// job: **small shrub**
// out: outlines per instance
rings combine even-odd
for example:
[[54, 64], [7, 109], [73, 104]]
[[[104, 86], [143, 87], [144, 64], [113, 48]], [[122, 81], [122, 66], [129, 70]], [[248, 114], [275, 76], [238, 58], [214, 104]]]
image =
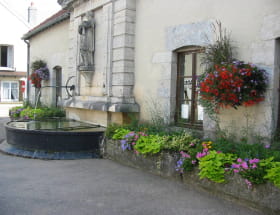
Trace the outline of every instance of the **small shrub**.
[[149, 154], [156, 154], [160, 152], [162, 148], [162, 147], [166, 141], [166, 138], [168, 137], [156, 135], [150, 135], [148, 136], [140, 136], [135, 145], [134, 144], [134, 149], [135, 149], [137, 153], [144, 154], [144, 155]]
[[126, 136], [130, 131], [130, 130], [123, 128], [117, 128], [114, 133], [112, 137], [113, 140], [121, 140], [125, 138], [125, 134]]
[[18, 107], [14, 107], [10, 108], [9, 113], [9, 115], [12, 119], [16, 119], [20, 117], [20, 113], [26, 108], [23, 106], [16, 106]]
[[187, 133], [180, 133], [182, 134], [172, 135], [171, 135], [166, 143], [163, 147], [163, 149], [170, 151], [176, 152], [183, 151], [189, 151], [191, 142], [192, 143], [195, 144], [199, 142], [200, 142], [200, 140], [194, 137]]
[[271, 162], [271, 167], [267, 169], [267, 174], [263, 177], [266, 179], [267, 179], [273, 183], [276, 187], [280, 188], [280, 162]]
[[237, 157], [233, 154], [225, 153], [220, 152], [219, 154], [217, 151], [209, 151], [211, 152], [207, 155], [199, 159], [199, 168], [200, 170], [199, 175], [201, 179], [203, 178], [207, 178], [214, 182], [221, 183], [225, 182], [225, 178], [224, 177], [226, 170], [229, 170], [229, 168], [233, 162], [236, 158]]

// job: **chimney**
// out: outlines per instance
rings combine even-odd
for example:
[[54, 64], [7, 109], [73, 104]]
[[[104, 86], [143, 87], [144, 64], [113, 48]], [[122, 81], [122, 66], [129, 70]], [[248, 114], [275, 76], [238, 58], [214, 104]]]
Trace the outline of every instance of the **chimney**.
[[32, 27], [36, 25], [37, 23], [37, 8], [35, 7], [33, 2], [32, 1], [30, 7], [28, 7], [28, 22], [31, 26]]

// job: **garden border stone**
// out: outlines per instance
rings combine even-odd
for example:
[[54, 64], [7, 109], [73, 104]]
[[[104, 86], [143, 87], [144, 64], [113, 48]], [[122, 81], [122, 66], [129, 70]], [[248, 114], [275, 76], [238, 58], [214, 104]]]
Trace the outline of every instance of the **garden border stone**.
[[254, 209], [260, 210], [268, 214], [273, 215], [280, 214], [280, 189], [269, 183], [258, 185], [254, 185], [249, 189], [246, 184], [244, 179], [239, 175], [233, 172], [231, 175], [226, 175], [226, 179], [227, 183], [216, 183], [206, 179], [200, 179], [198, 175], [199, 170], [196, 167], [193, 171], [181, 174], [176, 171], [175, 168], [176, 164], [180, 157], [179, 153], [173, 153], [163, 152], [159, 154], [150, 156], [145, 156], [133, 153], [132, 151], [123, 151], [121, 147], [120, 141], [108, 139], [106, 139], [104, 146], [104, 157], [118, 162], [124, 165], [139, 169], [170, 179], [179, 181], [187, 185], [193, 185], [195, 188], [202, 189], [215, 195], [247, 206]]

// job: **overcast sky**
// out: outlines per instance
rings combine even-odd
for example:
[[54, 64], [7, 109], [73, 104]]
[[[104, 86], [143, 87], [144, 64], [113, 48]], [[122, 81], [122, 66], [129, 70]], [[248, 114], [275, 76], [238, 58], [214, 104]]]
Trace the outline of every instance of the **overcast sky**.
[[32, 1], [37, 9], [37, 24], [41, 23], [43, 21], [61, 9], [60, 5], [57, 2], [57, 0], [0, 0], [0, 4], [8, 7], [13, 12], [20, 17], [26, 20], [27, 18], [27, 12], [28, 8], [31, 4]]

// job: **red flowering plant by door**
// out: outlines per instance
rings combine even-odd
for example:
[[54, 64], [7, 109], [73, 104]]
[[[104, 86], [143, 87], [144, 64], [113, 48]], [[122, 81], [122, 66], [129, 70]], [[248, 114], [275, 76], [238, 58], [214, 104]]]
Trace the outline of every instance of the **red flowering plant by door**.
[[210, 101], [214, 101], [216, 105], [216, 110], [222, 107], [233, 107], [237, 110], [237, 107], [242, 105], [247, 106], [251, 106], [260, 102], [264, 100], [265, 96], [265, 92], [267, 87], [267, 75], [266, 71], [262, 69], [258, 69], [255, 65], [251, 64], [247, 64], [239, 61], [235, 61], [232, 63], [220, 64], [216, 64], [214, 67], [215, 69], [206, 73], [200, 82], [200, 91], [201, 99]]

